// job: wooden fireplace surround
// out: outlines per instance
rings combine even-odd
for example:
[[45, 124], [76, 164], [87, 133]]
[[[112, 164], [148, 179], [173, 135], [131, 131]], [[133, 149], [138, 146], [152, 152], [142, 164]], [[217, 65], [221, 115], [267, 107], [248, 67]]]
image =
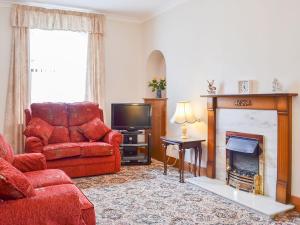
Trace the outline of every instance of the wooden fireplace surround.
[[299, 95], [296, 93], [273, 93], [269, 94], [253, 94], [241, 95], [237, 94], [229, 95], [202, 95], [201, 97], [207, 97], [208, 123], [208, 148], [207, 171], [207, 176], [211, 178], [215, 178], [216, 172], [216, 111], [218, 108], [227, 109], [260, 110], [273, 110], [277, 111], [278, 129], [277, 133], [278, 137], [277, 150], [277, 171], [276, 194], [276, 201], [283, 203], [289, 203], [291, 199], [291, 176], [292, 142], [292, 97]]

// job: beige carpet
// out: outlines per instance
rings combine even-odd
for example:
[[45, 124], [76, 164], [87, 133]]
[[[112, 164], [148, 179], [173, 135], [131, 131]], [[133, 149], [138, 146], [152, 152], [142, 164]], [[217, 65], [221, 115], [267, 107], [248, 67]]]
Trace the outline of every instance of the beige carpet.
[[[167, 176], [162, 175], [163, 169], [162, 164], [158, 162], [154, 162], [149, 166], [140, 166], [122, 167], [121, 172], [117, 174], [75, 179], [77, 185], [95, 205], [97, 221], [97, 225], [120, 225], [149, 224], [162, 225], [166, 224], [175, 225], [190, 225], [199, 224], [219, 225], [223, 224], [232, 225], [261, 225], [270, 224], [277, 225], [284, 224], [289, 225], [300, 224], [300, 214], [293, 212], [277, 217], [274, 221], [265, 216], [204, 190], [197, 186], [187, 183], [182, 184], [178, 182], [179, 178], [177, 169], [171, 168]], [[192, 175], [187, 173], [187, 177]]]

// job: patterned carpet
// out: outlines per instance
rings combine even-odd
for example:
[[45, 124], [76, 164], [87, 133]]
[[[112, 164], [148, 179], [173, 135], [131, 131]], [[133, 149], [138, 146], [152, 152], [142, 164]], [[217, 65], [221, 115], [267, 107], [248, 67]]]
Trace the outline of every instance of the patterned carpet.
[[[194, 224], [225, 225], [263, 225], [268, 224], [277, 225], [284, 224], [289, 225], [300, 224], [300, 214], [293, 212], [277, 217], [274, 221], [265, 216], [204, 190], [197, 186], [187, 183], [182, 184], [178, 182], [179, 178], [177, 169], [169, 168], [167, 177], [162, 174], [163, 169], [162, 164], [158, 162], [154, 162], [149, 166], [139, 166], [123, 167], [120, 173], [112, 175], [108, 175], [75, 179], [77, 185], [95, 205], [97, 221], [97, 225], [138, 225], [142, 224], [169, 225], [190, 225]], [[186, 173], [187, 177], [192, 175]]]

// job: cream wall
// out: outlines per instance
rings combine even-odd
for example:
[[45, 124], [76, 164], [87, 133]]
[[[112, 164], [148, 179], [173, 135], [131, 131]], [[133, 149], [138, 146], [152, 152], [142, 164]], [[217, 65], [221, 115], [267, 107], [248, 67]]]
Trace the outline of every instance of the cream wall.
[[142, 54], [142, 45], [141, 24], [118, 21], [108, 18], [106, 24], [105, 48], [106, 70], [106, 116], [110, 125], [110, 103], [129, 102], [142, 102], [144, 95], [144, 86], [140, 84], [143, 82]]
[[[201, 99], [198, 95], [206, 93], [207, 85], [206, 80], [216, 79], [220, 93], [232, 93], [237, 92], [237, 80], [248, 79], [256, 80], [256, 91], [261, 92], [271, 92], [273, 78], [278, 78], [283, 85], [285, 91], [300, 92], [300, 0], [228, 0], [224, 1], [214, 0], [191, 0], [143, 24], [144, 46], [144, 62], [146, 63], [148, 57], [152, 51], [156, 49], [162, 51], [166, 59], [167, 76], [168, 86], [167, 90], [168, 104], [168, 120], [174, 112], [176, 102], [182, 100], [191, 100], [196, 114], [202, 119], [202, 123], [191, 126], [189, 130], [191, 135], [206, 138], [207, 128], [206, 99]], [[300, 166], [299, 161], [300, 155], [300, 100], [298, 96], [294, 99], [293, 140], [293, 162], [292, 195], [300, 196], [300, 181], [299, 176]], [[168, 123], [168, 133], [178, 134], [180, 131], [179, 126]], [[205, 166], [205, 157], [201, 165]]]
[[[141, 75], [143, 71], [141, 66], [142, 62], [142, 46], [141, 25], [137, 23], [122, 21], [113, 17], [108, 16], [106, 20], [105, 47], [106, 85], [106, 119], [109, 124], [110, 122], [110, 104], [113, 102], [141, 102], [144, 95], [143, 86], [139, 85], [143, 79]], [[10, 51], [11, 30], [10, 25], [10, 4], [4, 3], [0, 3], [0, 132], [3, 132], [3, 127], [5, 107], [7, 84], [9, 71]]]

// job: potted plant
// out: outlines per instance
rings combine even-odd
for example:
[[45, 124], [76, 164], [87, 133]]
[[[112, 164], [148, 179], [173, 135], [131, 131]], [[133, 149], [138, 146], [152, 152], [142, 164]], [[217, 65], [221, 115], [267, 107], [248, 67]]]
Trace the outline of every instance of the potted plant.
[[164, 78], [159, 79], [155, 78], [150, 81], [149, 82], [148, 86], [152, 88], [152, 92], [155, 92], [156, 90], [156, 98], [160, 98], [162, 97], [161, 92], [161, 91], [166, 89], [166, 79]]

